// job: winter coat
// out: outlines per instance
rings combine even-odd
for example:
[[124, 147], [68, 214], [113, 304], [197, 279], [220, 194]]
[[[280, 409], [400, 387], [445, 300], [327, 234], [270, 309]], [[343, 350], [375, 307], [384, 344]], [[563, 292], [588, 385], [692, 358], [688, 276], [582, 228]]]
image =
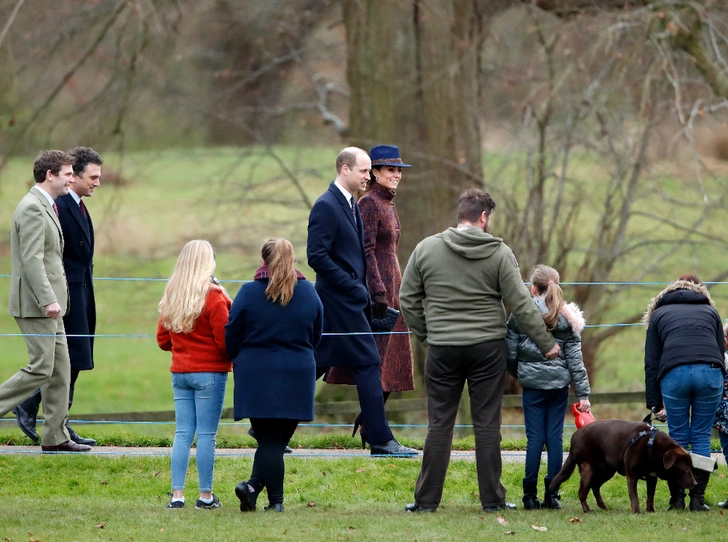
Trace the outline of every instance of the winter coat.
[[[507, 325], [508, 363], [509, 373], [518, 378], [519, 385], [525, 388], [529, 388], [546, 390], [563, 388], [573, 382], [576, 394], [579, 399], [589, 398], [590, 390], [588, 376], [583, 361], [581, 347], [581, 332], [585, 326], [582, 310], [574, 303], [569, 303], [562, 306], [556, 326], [551, 332], [561, 349], [559, 356], [550, 360], [546, 359], [532, 339], [521, 330], [515, 317], [511, 315]], [[543, 297], [539, 296], [533, 299], [542, 314], [549, 312]]]
[[400, 303], [405, 320], [415, 336], [421, 343], [442, 346], [469, 346], [488, 341], [504, 339], [506, 335], [505, 301], [519, 320], [523, 329], [530, 335], [544, 354], [554, 347], [555, 341], [544, 324], [543, 319], [522, 279], [517, 262], [510, 248], [499, 238], [493, 236], [476, 227], [460, 229], [452, 227], [441, 233], [428, 237], [419, 243], [410, 257], [403, 276], [400, 292]]
[[332, 182], [327, 191], [318, 198], [309, 215], [307, 246], [308, 265], [316, 272], [315, 288], [324, 308], [324, 332], [330, 334], [322, 338], [315, 352], [317, 368], [325, 368], [337, 366], [357, 366], [380, 365], [380, 360], [374, 339], [370, 334], [371, 302], [367, 286], [367, 267], [363, 244], [364, 232], [358, 205], [354, 216], [348, 202], [336, 185]]
[[663, 406], [660, 381], [665, 374], [677, 366], [696, 363], [715, 364], [725, 373], [724, 356], [724, 337], [721, 319], [705, 286], [688, 281], [675, 281], [651, 300], [643, 320], [647, 325], [644, 362], [645, 370], [646, 404], [648, 408]]
[[254, 281], [243, 285], [236, 296], [229, 314], [229, 321], [225, 328], [225, 341], [228, 354], [233, 361], [234, 379], [234, 417], [236, 421], [245, 418], [279, 418], [306, 421], [313, 420], [316, 373], [314, 349], [321, 339], [323, 323], [323, 308], [313, 285], [304, 278], [299, 278], [291, 300], [284, 306], [267, 298], [265, 292], [268, 285], [268, 277], [259, 270]]
[[207, 295], [203, 308], [195, 323], [194, 328], [188, 333], [177, 333], [165, 328], [160, 317], [158, 324], [156, 336], [158, 345], [163, 351], [172, 351], [172, 362], [170, 371], [174, 373], [215, 372], [231, 372], [232, 364], [226, 352], [225, 345], [225, 326], [228, 320], [229, 310], [232, 302], [222, 287], [212, 284]]
[[[69, 311], [63, 318], [72, 370], [90, 370], [94, 368], [93, 348], [94, 344], [94, 337], [96, 325], [96, 310], [93, 281], [94, 229], [90, 214], [85, 215], [70, 193], [59, 197], [55, 201], [64, 238], [63, 261], [68, 284], [69, 300]], [[75, 337], [71, 335], [85, 335], [82, 337]]]
[[[371, 188], [358, 202], [360, 209], [364, 230], [364, 246], [367, 264], [367, 277], [369, 289], [371, 295], [383, 292], [390, 307], [400, 310], [399, 293], [402, 277], [397, 255], [398, 243], [400, 236], [400, 223], [393, 200], [395, 193], [377, 183], [372, 183]], [[413, 357], [408, 330], [401, 313], [392, 331], [400, 334], [389, 334], [375, 335], [374, 339], [381, 359], [381, 380], [383, 391], [390, 392], [414, 390]], [[327, 384], [355, 384], [349, 367], [333, 367], [327, 377]]]

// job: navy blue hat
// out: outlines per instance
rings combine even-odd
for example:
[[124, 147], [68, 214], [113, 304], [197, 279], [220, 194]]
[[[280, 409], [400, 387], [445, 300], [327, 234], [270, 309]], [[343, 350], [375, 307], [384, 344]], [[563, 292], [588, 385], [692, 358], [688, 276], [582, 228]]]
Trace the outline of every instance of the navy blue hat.
[[399, 150], [397, 146], [383, 145], [377, 145], [370, 150], [370, 155], [372, 166], [394, 166], [404, 168], [411, 168], [412, 166], [408, 164], [404, 164], [401, 159]]

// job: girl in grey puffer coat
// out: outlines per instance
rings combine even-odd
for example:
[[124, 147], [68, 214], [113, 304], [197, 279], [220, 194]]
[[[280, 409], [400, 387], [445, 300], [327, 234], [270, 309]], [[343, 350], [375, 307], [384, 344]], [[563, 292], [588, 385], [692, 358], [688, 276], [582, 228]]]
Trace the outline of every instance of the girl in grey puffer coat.
[[[581, 400], [578, 409], [582, 412], [590, 412], [589, 394], [590, 388], [587, 374], [582, 358], [580, 333], [586, 327], [582, 312], [576, 304], [564, 302], [557, 270], [540, 264], [535, 269], [531, 278], [531, 288], [535, 303], [542, 313], [545, 322], [561, 349], [560, 355], [552, 360], [546, 359], [536, 344], [521, 329], [512, 315], [507, 323], [508, 371], [512, 376], [516, 376], [521, 387], [527, 440], [523, 501], [525, 509], [550, 508], [560, 508], [559, 495], [548, 489], [551, 480], [561, 470], [563, 455], [563, 426], [568, 400], [569, 386], [573, 381], [576, 395]], [[540, 504], [536, 496], [541, 453], [545, 444], [548, 452], [547, 473], [545, 480], [545, 499]]]

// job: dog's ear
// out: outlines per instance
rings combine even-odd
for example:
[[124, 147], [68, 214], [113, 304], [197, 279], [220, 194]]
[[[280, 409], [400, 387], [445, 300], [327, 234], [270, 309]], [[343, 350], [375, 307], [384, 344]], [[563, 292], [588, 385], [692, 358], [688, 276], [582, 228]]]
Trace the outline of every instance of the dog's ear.
[[672, 449], [663, 455], [663, 465], [665, 469], [670, 469], [675, 463], [677, 459], [677, 455]]

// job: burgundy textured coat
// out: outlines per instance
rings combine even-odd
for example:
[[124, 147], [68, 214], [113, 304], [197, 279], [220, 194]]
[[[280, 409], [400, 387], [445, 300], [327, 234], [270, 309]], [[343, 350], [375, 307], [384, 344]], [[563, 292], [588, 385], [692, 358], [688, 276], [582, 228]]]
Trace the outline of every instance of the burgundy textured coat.
[[[385, 291], [388, 306], [400, 310], [399, 293], [402, 277], [397, 255], [397, 251], [400, 234], [400, 224], [396, 208], [392, 200], [396, 194], [374, 181], [369, 191], [358, 201], [364, 229], [364, 246], [367, 262], [367, 278], [370, 295]], [[390, 392], [414, 390], [413, 359], [409, 334], [375, 335], [375, 342], [382, 361], [381, 368], [381, 379], [383, 391]], [[347, 367], [332, 367], [327, 378], [327, 384], [355, 384]], [[393, 330], [397, 332], [408, 332], [401, 313]]]

